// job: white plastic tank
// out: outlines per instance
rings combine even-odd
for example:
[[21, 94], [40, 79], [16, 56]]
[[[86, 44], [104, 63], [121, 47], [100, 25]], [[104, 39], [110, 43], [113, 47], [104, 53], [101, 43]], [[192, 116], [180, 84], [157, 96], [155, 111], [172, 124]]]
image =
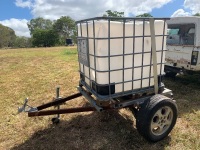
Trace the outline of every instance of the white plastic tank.
[[[78, 24], [78, 37], [82, 37], [83, 41], [82, 45], [85, 39], [86, 48], [85, 53], [87, 53], [88, 65], [82, 63], [79, 55], [80, 70], [81, 73], [84, 74], [87, 85], [91, 87], [91, 83], [93, 80], [96, 84], [105, 85], [111, 83], [115, 83], [115, 93], [117, 93], [154, 86], [153, 62], [151, 60], [151, 47], [150, 26], [149, 22], [145, 21], [143, 26], [143, 21], [136, 21], [134, 26], [134, 21], [126, 22], [126, 23], [114, 21], [110, 21], [110, 29], [107, 21], [94, 21], [94, 26], [92, 22], [88, 23], [84, 23]], [[164, 74], [165, 51], [166, 49], [166, 36], [162, 36], [167, 34], [167, 26], [163, 20], [156, 20], [155, 23], [156, 47], [157, 55], [157, 69], [158, 75]], [[79, 41], [79, 54], [81, 56], [80, 50], [82, 46]], [[110, 30], [110, 38], [109, 35], [109, 28]]]

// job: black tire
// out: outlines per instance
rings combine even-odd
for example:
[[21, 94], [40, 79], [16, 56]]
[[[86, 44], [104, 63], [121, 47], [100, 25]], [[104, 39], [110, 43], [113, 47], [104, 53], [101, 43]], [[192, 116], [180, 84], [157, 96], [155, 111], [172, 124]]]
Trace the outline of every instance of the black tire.
[[155, 95], [145, 102], [138, 112], [137, 115], [136, 122], [136, 126], [138, 131], [143, 137], [149, 141], [154, 142], [160, 141], [161, 140], [166, 137], [170, 133], [174, 126], [176, 122], [177, 118], [177, 106], [175, 102], [167, 97], [162, 95], [156, 94], [158, 95]]

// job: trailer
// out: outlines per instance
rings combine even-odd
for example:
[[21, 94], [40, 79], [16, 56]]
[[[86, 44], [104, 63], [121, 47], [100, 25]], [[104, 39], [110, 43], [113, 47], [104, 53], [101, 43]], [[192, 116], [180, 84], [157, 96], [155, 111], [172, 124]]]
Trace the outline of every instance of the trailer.
[[[78, 56], [80, 79], [78, 87], [78, 93], [71, 95], [67, 97], [61, 98], [59, 94], [59, 87], [56, 91], [56, 99], [48, 103], [35, 107], [28, 106], [28, 99], [25, 99], [24, 105], [17, 110], [20, 112], [26, 111], [29, 117], [51, 115], [58, 115], [52, 119], [52, 123], [59, 123], [60, 114], [91, 111], [96, 111], [100, 112], [114, 109], [127, 108], [131, 109], [136, 119], [136, 126], [139, 133], [149, 141], [156, 142], [166, 137], [171, 131], [176, 123], [177, 115], [177, 106], [171, 90], [166, 88], [162, 82], [164, 74], [165, 53], [166, 49], [167, 26], [166, 22], [169, 18], [126, 18], [104, 17], [98, 17], [82, 20], [76, 22], [78, 31], [77, 42]], [[82, 96], [90, 102], [91, 106], [89, 107], [80, 107], [60, 109], [60, 105], [81, 96]], [[56, 105], [58, 109], [46, 110], [44, 109], [51, 107]]]
[[176, 76], [177, 73], [182, 73], [180, 72], [187, 73], [196, 72], [200, 72], [200, 59], [199, 55], [200, 49], [200, 17], [194, 16], [190, 16], [192, 17], [174, 17], [167, 21], [168, 25], [168, 29], [167, 46], [168, 51], [166, 53], [166, 58], [165, 71], [167, 76]]

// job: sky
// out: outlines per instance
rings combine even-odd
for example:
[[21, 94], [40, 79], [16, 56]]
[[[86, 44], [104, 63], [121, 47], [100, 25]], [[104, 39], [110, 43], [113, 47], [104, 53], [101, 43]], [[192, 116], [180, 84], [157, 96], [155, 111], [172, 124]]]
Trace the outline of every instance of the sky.
[[69, 16], [75, 20], [85, 19], [88, 18], [102, 16], [105, 12], [107, 10], [117, 11], [124, 12], [126, 17], [133, 17], [145, 13], [149, 13], [155, 17], [168, 17], [189, 16], [194, 14], [200, 12], [200, 0], [0, 0], [0, 23], [13, 29], [17, 36], [23, 36], [30, 37], [30, 33], [28, 29], [27, 24], [30, 20], [38, 17], [42, 17], [46, 19], [56, 20], [62, 16]]

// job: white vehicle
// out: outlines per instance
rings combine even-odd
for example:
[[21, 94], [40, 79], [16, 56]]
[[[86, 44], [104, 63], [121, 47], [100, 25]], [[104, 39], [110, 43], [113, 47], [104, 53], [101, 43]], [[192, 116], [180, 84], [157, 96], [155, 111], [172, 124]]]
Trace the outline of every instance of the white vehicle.
[[165, 71], [166, 75], [173, 76], [174, 76], [178, 73], [183, 72], [187, 72], [196, 71], [194, 72], [200, 71], [200, 58], [199, 54], [200, 50], [200, 17], [194, 16], [190, 17], [179, 17], [171, 18], [171, 19], [167, 21], [168, 27], [167, 47], [168, 51], [166, 53], [166, 59], [165, 57], [166, 62], [165, 67]]

